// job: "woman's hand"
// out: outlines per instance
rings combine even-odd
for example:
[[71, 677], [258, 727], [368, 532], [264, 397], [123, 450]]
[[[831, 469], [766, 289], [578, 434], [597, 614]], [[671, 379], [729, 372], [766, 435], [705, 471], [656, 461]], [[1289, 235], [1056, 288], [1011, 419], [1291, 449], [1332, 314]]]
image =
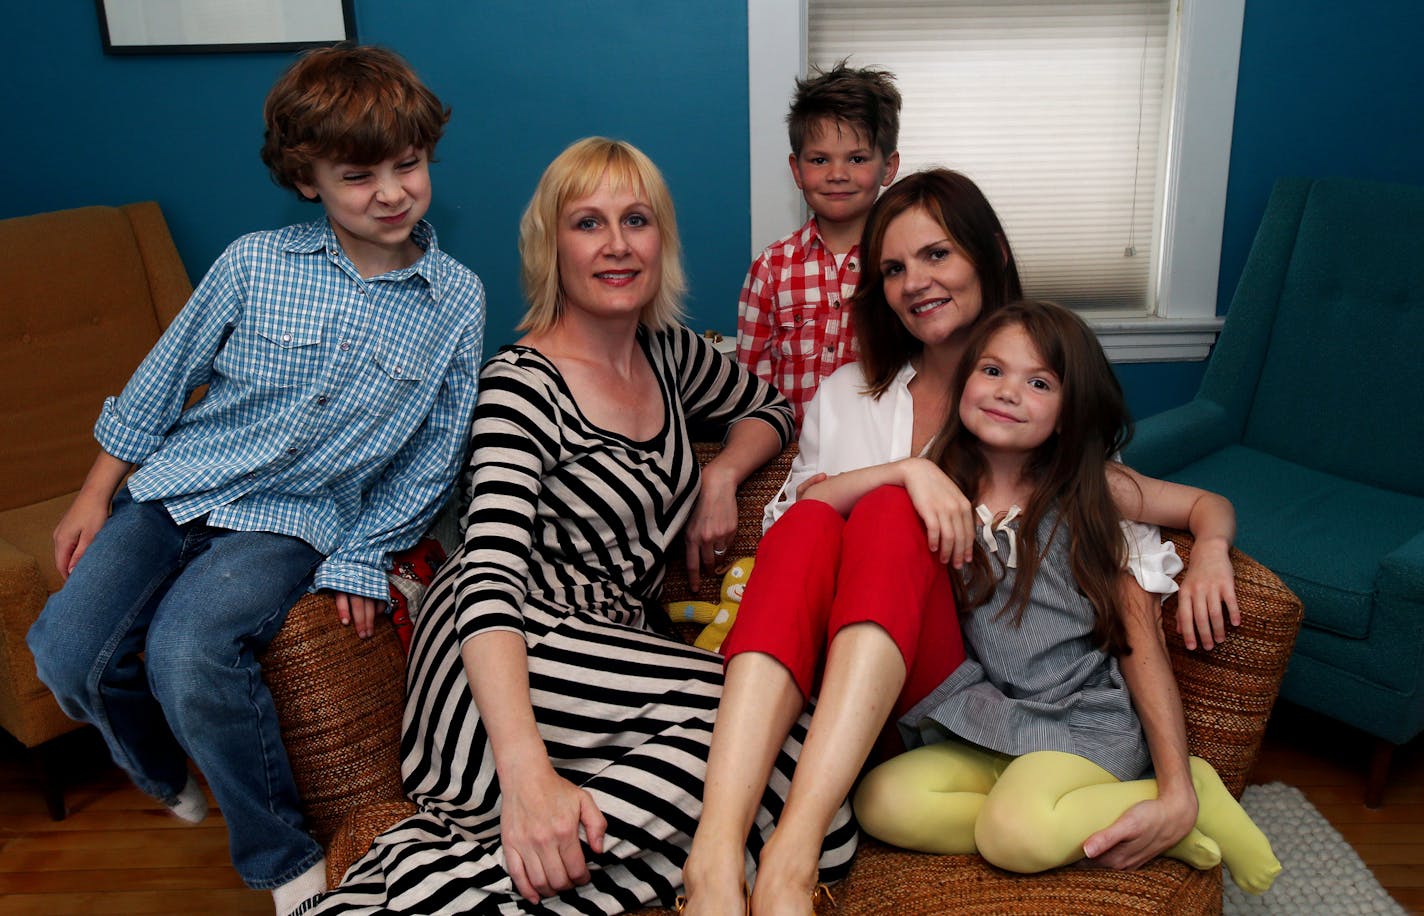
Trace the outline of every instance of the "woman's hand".
[[1197, 817], [1197, 803], [1194, 793], [1174, 798], [1159, 798], [1140, 802], [1129, 809], [1111, 825], [1087, 838], [1082, 846], [1085, 856], [1103, 866], [1118, 869], [1135, 869], [1175, 845], [1193, 828]]
[[1241, 619], [1234, 588], [1234, 573], [1226, 545], [1208, 541], [1195, 543], [1188, 568], [1177, 596], [1177, 626], [1187, 649], [1195, 649], [1198, 645], [1207, 650], [1224, 641], [1226, 634], [1225, 623], [1228, 618], [1233, 627], [1240, 625]]
[[1235, 513], [1231, 503], [1222, 496], [1201, 489], [1143, 476], [1124, 466], [1112, 463], [1109, 467], [1109, 484], [1115, 501], [1124, 518], [1149, 524], [1188, 529], [1194, 537], [1191, 559], [1178, 596], [1177, 625], [1186, 647], [1210, 649], [1225, 638], [1225, 616], [1236, 626], [1240, 623], [1229, 551], [1235, 532]]
[[901, 462], [904, 486], [918, 515], [924, 523], [930, 550], [939, 556], [940, 561], [960, 568], [971, 560], [975, 533], [973, 506], [961, 490], [937, 465], [925, 458], [913, 457]]
[[703, 469], [701, 487], [697, 502], [684, 530], [689, 587], [695, 592], [700, 588], [702, 568], [714, 570], [727, 559], [725, 555], [735, 537], [738, 517], [736, 498], [737, 481], [734, 474], [719, 467], [714, 460]]
[[590, 874], [579, 841], [580, 827], [594, 853], [602, 853], [606, 824], [591, 795], [560, 776], [546, 763], [542, 766], [526, 767], [507, 779], [501, 776], [501, 836], [507, 867], [518, 893], [532, 904], [590, 880]]

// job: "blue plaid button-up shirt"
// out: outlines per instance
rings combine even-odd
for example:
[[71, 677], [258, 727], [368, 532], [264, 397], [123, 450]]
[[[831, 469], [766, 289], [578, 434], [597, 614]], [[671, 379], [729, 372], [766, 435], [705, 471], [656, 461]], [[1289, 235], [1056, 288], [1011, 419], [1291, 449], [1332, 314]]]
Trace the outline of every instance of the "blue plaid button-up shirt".
[[[285, 534], [300, 538], [328, 556], [316, 572], [314, 586], [385, 599], [387, 554], [413, 544], [447, 495], [465, 452], [482, 354], [485, 307], [482, 283], [470, 270], [439, 250], [430, 224], [421, 222], [411, 236], [425, 253], [414, 265], [367, 280], [361, 277], [325, 220], [240, 237], [224, 252], [118, 397], [107, 398], [94, 431], [101, 446], [114, 457], [140, 466], [127, 482], [135, 500], [160, 500], [179, 524], [206, 515], [211, 526]], [[206, 383], [207, 395], [185, 411], [188, 394]]]

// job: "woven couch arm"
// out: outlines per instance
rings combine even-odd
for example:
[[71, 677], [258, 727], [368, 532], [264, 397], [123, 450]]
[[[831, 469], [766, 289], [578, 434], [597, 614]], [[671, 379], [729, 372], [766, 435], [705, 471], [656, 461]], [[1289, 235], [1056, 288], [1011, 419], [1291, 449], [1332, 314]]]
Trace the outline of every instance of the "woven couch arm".
[[[1243, 625], [1230, 631], [1224, 643], [1209, 651], [1187, 650], [1175, 628], [1176, 598], [1164, 602], [1162, 619], [1174, 672], [1180, 688], [1186, 718], [1190, 750], [1213, 764], [1230, 790], [1239, 796], [1258, 755], [1265, 727], [1300, 626], [1302, 612], [1301, 601], [1270, 571], [1238, 550], [1231, 553]], [[761, 533], [762, 507], [777, 493], [789, 470], [797, 449], [794, 444], [746, 480], [738, 491], [739, 516], [737, 532], [728, 552], [728, 560], [753, 555]], [[704, 575], [701, 589], [694, 595], [689, 588], [678, 545], [670, 551], [663, 599], [670, 601], [696, 599], [717, 602], [721, 577]], [[1193, 540], [1187, 532], [1166, 531], [1184, 562], [1189, 562]], [[718, 444], [698, 443], [693, 446], [700, 464], [705, 464], [721, 450]]]
[[[738, 518], [737, 529], [725, 558], [726, 567], [738, 559], [754, 555], [762, 533], [763, 508], [779, 491], [786, 479], [798, 447], [793, 443], [746, 479], [737, 490]], [[702, 576], [701, 588], [695, 593], [689, 588], [685, 565], [683, 543], [680, 535], [668, 550], [666, 571], [662, 599], [667, 602], [693, 600], [707, 601], [715, 604], [720, 600], [721, 573]], [[693, 450], [699, 464], [704, 466], [721, 451], [719, 443], [693, 443]], [[689, 631], [694, 638], [700, 628]]]
[[405, 801], [400, 782], [400, 730], [404, 704], [405, 655], [389, 616], [378, 615], [372, 638], [358, 638], [352, 627], [340, 625], [332, 596], [323, 593], [304, 596], [293, 606], [282, 629], [261, 658], [263, 677], [273, 695], [285, 745], [309, 827], [318, 842], [327, 847], [349, 813], [357, 813], [384, 803]]
[[[1242, 618], [1241, 626], [1229, 630], [1225, 641], [1208, 651], [1186, 649], [1176, 627], [1176, 596], [1164, 602], [1162, 618], [1173, 669], [1182, 696], [1190, 751], [1212, 763], [1231, 792], [1239, 797], [1258, 755], [1265, 727], [1291, 654], [1302, 617], [1302, 603], [1272, 572], [1234, 548], [1230, 554], [1235, 574], [1236, 595]], [[1179, 530], [1163, 532], [1172, 541], [1185, 564], [1190, 562], [1192, 536]]]

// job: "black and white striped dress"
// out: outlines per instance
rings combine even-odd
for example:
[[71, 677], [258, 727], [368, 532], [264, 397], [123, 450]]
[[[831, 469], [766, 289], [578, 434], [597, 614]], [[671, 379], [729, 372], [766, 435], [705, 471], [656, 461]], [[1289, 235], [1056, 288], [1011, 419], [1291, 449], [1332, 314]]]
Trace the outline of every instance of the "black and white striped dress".
[[[682, 868], [699, 815], [708, 747], [722, 684], [721, 658], [649, 630], [644, 606], [658, 599], [669, 545], [695, 504], [700, 480], [687, 429], [723, 426], [751, 416], [772, 424], [785, 440], [792, 428], [784, 399], [689, 330], [639, 334], [662, 393], [667, 423], [656, 437], [640, 443], [594, 427], [583, 417], [554, 365], [533, 349], [504, 348], [484, 367], [473, 432], [472, 491], [465, 541], [438, 573], [418, 620], [411, 652], [403, 743], [403, 786], [422, 811], [385, 832], [316, 913], [619, 913], [650, 904], [670, 905], [682, 882]], [[527, 644], [531, 703], [555, 771], [591, 793], [609, 825], [602, 855], [583, 847], [593, 875], [591, 883], [532, 906], [517, 895], [505, 867], [499, 832], [500, 798], [493, 757], [459, 657], [461, 642], [479, 633], [501, 629], [522, 632]], [[803, 716], [782, 750], [748, 844], [749, 870], [781, 810], [810, 717]], [[846, 872], [857, 841], [848, 806], [840, 808], [823, 848], [823, 875], [829, 881]]]

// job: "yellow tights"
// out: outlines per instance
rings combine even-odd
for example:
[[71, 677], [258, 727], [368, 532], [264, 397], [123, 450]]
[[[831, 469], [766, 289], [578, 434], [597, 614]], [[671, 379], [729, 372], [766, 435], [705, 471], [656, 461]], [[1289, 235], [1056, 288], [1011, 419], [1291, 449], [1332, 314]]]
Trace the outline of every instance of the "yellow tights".
[[[920, 747], [887, 761], [866, 775], [855, 795], [854, 808], [863, 830], [885, 842], [908, 849], [946, 854], [978, 853], [997, 867], [1031, 874], [1083, 859], [1082, 844], [1088, 837], [1111, 824], [1134, 804], [1157, 797], [1156, 782], [1152, 778], [1123, 782], [1084, 757], [1056, 751], [1033, 752], [1014, 759], [952, 740]], [[1207, 762], [1194, 756], [1189, 760], [1199, 808], [1197, 824], [1188, 835], [1164, 853], [1198, 868], [1211, 868], [1224, 859], [1237, 885], [1256, 895], [1268, 889], [1281, 868], [1267, 841]]]

